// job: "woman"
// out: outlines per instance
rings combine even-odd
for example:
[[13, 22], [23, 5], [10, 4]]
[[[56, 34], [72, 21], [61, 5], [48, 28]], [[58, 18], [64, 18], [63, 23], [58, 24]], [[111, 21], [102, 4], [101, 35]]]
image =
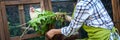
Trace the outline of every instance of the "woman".
[[115, 32], [116, 28], [115, 30], [114, 25], [109, 15], [108, 14], [108, 13], [100, 0], [80, 0], [76, 5], [74, 13], [74, 17], [71, 21], [69, 25], [69, 26], [64, 27], [60, 29], [52, 29], [47, 32], [48, 37], [51, 38], [55, 35], [58, 34], [62, 34], [68, 37], [72, 35], [77, 32], [78, 32], [79, 28], [83, 28], [88, 34], [87, 35], [89, 36], [83, 39], [88, 40], [114, 40], [119, 38], [115, 35], [119, 35]]

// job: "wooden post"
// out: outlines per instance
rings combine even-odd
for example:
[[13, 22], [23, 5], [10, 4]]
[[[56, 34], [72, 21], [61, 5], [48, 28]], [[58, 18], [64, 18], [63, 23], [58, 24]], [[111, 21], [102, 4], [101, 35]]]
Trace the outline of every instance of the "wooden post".
[[[8, 30], [8, 24], [6, 12], [5, 4], [6, 3], [2, 2], [0, 3], [1, 5], [0, 4], [2, 11], [1, 9], [1, 14], [3, 26], [0, 27], [2, 28], [1, 31], [3, 31], [2, 34], [4, 31], [4, 34], [0, 36], [4, 36], [2, 37], [3, 39], [1, 40], [4, 40], [5, 37], [5, 40], [10, 40], [10, 34]], [[0, 18], [0, 20], [1, 20], [1, 19]], [[1, 23], [1, 25], [2, 25], [2, 24]]]
[[[25, 19], [24, 8], [22, 4], [21, 4], [19, 5], [18, 6], [19, 12], [20, 24], [24, 24], [25, 23]], [[25, 25], [24, 26], [25, 28]]]
[[51, 0], [41, 0], [41, 6], [42, 10], [47, 10], [52, 11], [52, 9]]
[[5, 36], [4, 32], [3, 25], [2, 13], [1, 10], [2, 12], [1, 3], [0, 1], [0, 40], [5, 40]]
[[[45, 4], [48, 5], [48, 8], [49, 8], [48, 10], [52, 11], [52, 3], [51, 3], [51, 0], [48, 0], [48, 2], [47, 2], [48, 4]], [[49, 5], [48, 5], [49, 4]]]
[[40, 5], [42, 10], [45, 10], [44, 5], [44, 0], [41, 0], [41, 1]]
[[112, 0], [112, 4], [113, 14], [113, 19], [116, 29], [117, 27], [120, 33], [120, 6], [119, 2], [120, 4], [119, 0]]

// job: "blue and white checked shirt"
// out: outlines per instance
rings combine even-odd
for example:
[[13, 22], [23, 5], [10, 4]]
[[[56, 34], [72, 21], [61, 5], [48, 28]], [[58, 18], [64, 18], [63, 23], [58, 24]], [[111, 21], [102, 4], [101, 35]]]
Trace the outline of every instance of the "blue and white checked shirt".
[[65, 35], [66, 36], [70, 36], [78, 31], [80, 27], [81, 27], [83, 23], [89, 26], [100, 27], [101, 28], [112, 29], [112, 28], [114, 25], [109, 15], [108, 14], [108, 13], [105, 8], [101, 1], [99, 0], [82, 0], [77, 3], [75, 9], [76, 7], [74, 14], [74, 19], [72, 20], [71, 21], [69, 25], [70, 26], [68, 26], [61, 28], [61, 33]]

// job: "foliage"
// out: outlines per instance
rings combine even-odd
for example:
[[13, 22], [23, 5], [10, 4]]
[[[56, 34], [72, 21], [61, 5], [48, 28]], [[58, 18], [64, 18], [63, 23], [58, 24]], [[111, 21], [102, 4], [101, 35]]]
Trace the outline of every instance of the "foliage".
[[36, 16], [38, 17], [31, 20], [27, 23], [31, 24], [29, 25], [33, 27], [31, 28], [35, 28], [33, 29], [41, 34], [45, 34], [46, 30], [47, 31], [50, 24], [53, 24], [57, 21], [63, 22], [64, 21], [63, 14], [56, 14], [50, 11], [42, 11], [42, 12], [35, 10], [35, 13], [39, 14]]

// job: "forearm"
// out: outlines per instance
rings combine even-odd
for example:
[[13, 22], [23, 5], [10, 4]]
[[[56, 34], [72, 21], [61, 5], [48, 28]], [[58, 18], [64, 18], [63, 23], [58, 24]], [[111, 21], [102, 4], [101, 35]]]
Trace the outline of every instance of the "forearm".
[[79, 28], [80, 28], [82, 24], [80, 25], [76, 25], [76, 24], [72, 26], [72, 23], [71, 25], [61, 28], [61, 34], [66, 35], [64, 36], [68, 37], [77, 33]]
[[61, 29], [53, 29], [56, 35], [57, 34], [61, 34]]

